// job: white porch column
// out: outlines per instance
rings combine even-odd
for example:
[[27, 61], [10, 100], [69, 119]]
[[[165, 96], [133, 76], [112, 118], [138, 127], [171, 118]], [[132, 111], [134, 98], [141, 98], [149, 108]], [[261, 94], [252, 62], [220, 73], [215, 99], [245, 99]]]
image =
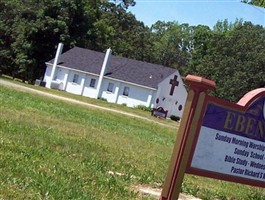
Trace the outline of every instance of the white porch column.
[[69, 74], [70, 72], [70, 70], [67, 70], [67, 73], [65, 74], [64, 81], [64, 85], [63, 90], [65, 91], [67, 86]]
[[86, 78], [87, 75], [85, 73], [85, 75], [81, 80], [81, 89], [82, 87], [81, 92], [81, 96], [83, 96], [84, 89]]
[[53, 81], [56, 69], [57, 63], [58, 65], [58, 60], [63, 48], [63, 44], [61, 43], [59, 43], [56, 54], [53, 65], [50, 78], [50, 82], [49, 80], [46, 84], [46, 87], [50, 88], [51, 82]]
[[102, 66], [98, 82], [96, 90], [96, 98], [100, 97], [99, 96], [99, 94], [101, 87], [101, 86], [104, 74], [106, 70], [108, 63], [111, 53], [111, 49], [109, 48], [106, 53], [105, 56]]
[[114, 100], [115, 104], [117, 104], [118, 100], [119, 94], [121, 83], [120, 81], [115, 89], [115, 102]]

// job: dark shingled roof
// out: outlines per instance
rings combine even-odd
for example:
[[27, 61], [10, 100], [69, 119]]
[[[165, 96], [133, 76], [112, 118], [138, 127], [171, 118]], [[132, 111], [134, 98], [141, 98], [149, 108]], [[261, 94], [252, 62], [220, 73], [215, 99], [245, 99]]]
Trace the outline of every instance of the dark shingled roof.
[[[105, 75], [105, 76], [124, 81], [140, 85], [157, 89], [160, 82], [170, 75], [176, 72], [176, 69], [171, 68], [160, 65], [139, 61], [122, 57], [111, 55], [109, 61]], [[105, 55], [105, 53], [103, 53], [86, 49], [77, 47], [75, 47], [62, 54], [59, 58], [58, 65], [91, 73], [99, 75], [101, 70]], [[54, 59], [47, 62], [52, 64], [54, 61]]]

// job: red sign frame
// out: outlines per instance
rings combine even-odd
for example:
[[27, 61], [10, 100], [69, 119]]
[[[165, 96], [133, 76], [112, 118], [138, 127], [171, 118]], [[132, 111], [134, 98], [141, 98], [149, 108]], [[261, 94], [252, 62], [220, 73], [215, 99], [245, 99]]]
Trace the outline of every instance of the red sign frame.
[[188, 173], [217, 179], [229, 181], [261, 187], [264, 187], [264, 182], [236, 176], [226, 175], [222, 173], [196, 168], [191, 166], [199, 136], [207, 106], [210, 104], [215, 104], [223, 108], [227, 108], [243, 114], [247, 111], [250, 105], [258, 98], [265, 97], [265, 88], [259, 88], [248, 93], [236, 104], [229, 102], [225, 100], [213, 97], [208, 95], [208, 90], [215, 90], [215, 82], [198, 76], [189, 75], [185, 78], [189, 86], [189, 91], [183, 117], [179, 129], [171, 160], [164, 184], [160, 200], [169, 200], [178, 199], [185, 172]]
[[236, 176], [228, 175], [227, 175], [220, 173], [203, 170], [192, 168], [191, 165], [192, 160], [195, 150], [196, 145], [198, 141], [199, 134], [206, 108], [209, 103], [215, 104], [219, 106], [245, 114], [252, 102], [258, 98], [261, 97], [265, 96], [265, 88], [263, 89], [258, 89], [251, 91], [252, 92], [246, 95], [248, 96], [243, 97], [238, 104], [235, 104], [228, 101], [210, 96], [207, 96], [203, 105], [203, 111], [200, 116], [200, 119], [198, 125], [196, 129], [196, 133], [194, 139], [194, 141], [191, 147], [191, 151], [186, 172], [192, 174], [222, 180], [249, 185], [260, 187], [264, 187], [264, 182], [260, 181], [257, 181], [249, 179]]

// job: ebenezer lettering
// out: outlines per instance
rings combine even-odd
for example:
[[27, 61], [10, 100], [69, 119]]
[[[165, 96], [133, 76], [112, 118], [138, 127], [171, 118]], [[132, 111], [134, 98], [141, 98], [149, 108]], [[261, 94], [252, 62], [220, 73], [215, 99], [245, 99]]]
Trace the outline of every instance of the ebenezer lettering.
[[257, 120], [254, 118], [243, 115], [233, 112], [227, 111], [226, 117], [224, 125], [224, 129], [229, 130], [235, 131], [243, 135], [248, 136], [253, 138], [258, 139], [262, 141], [265, 141], [265, 124], [264, 120]]

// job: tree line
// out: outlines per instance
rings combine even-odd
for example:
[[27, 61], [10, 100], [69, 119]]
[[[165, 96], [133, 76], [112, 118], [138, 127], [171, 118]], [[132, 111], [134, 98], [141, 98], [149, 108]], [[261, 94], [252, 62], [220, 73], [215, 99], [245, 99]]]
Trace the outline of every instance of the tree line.
[[236, 101], [247, 92], [257, 87], [265, 87], [265, 28], [259, 25], [255, 25], [250, 22], [238, 21], [231, 23], [226, 20], [217, 22], [212, 29], [205, 25], [192, 26], [175, 22], [168, 22], [158, 21], [149, 28], [142, 22], [138, 21], [133, 14], [127, 11], [127, 7], [136, 5], [133, 0], [116, 0], [110, 1], [102, 0], [0, 0], [0, 53], [1, 73], [22, 79], [31, 83], [36, 79], [42, 78], [46, 69], [45, 62], [53, 58], [59, 41], [64, 43], [64, 51], [76, 46], [99, 51], [104, 51], [111, 46], [113, 54], [144, 61], [159, 64], [178, 69], [182, 75], [195, 74], [216, 81], [217, 89], [213, 95], [232, 101]]

